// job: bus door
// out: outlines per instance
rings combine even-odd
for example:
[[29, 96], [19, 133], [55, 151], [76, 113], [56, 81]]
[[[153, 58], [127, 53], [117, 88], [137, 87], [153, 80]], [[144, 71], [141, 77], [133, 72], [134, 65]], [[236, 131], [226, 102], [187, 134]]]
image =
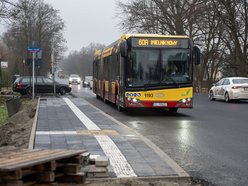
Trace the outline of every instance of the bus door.
[[120, 55], [119, 58], [120, 56], [120, 63], [119, 68], [120, 66], [119, 77], [120, 75], [119, 80], [119, 96], [121, 104], [122, 105], [124, 105], [125, 99], [125, 62], [126, 62], [125, 58]]

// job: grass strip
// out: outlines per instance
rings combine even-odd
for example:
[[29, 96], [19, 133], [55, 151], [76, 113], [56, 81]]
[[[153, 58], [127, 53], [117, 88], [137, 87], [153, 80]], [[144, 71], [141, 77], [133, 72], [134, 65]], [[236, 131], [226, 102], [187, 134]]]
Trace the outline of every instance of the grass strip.
[[2, 126], [7, 120], [8, 116], [6, 104], [2, 104], [4, 103], [0, 104], [0, 126]]

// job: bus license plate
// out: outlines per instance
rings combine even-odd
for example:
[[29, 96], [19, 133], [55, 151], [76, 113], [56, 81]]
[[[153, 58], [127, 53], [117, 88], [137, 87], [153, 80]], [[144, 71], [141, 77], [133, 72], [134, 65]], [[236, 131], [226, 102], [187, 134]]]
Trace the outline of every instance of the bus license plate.
[[156, 107], [166, 107], [167, 105], [167, 103], [153, 103], [153, 106]]

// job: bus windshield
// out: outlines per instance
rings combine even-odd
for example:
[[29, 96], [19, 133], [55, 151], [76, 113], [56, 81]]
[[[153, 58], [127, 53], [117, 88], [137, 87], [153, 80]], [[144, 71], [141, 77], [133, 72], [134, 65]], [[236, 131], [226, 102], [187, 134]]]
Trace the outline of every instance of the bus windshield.
[[127, 87], [143, 87], [147, 86], [152, 87], [152, 86], [177, 84], [188, 83], [192, 83], [192, 65], [190, 62], [190, 53], [189, 49], [153, 49], [135, 48], [129, 53], [128, 57], [126, 73], [126, 83]]

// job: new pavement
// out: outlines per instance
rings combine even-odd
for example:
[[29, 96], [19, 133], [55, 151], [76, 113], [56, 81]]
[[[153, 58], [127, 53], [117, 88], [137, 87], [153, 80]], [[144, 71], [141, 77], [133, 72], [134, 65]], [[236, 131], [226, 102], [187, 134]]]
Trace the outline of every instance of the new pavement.
[[138, 134], [123, 124], [117, 121], [102, 111], [92, 105], [82, 98], [74, 98], [70, 96], [58, 98], [52, 97], [41, 98], [39, 106], [36, 127], [34, 147], [36, 149], [83, 149], [89, 151], [92, 156], [107, 156], [110, 161], [109, 171], [111, 177], [116, 177], [120, 178], [125, 177], [167, 177], [186, 178], [190, 176], [181, 168], [167, 155], [145, 137]]

